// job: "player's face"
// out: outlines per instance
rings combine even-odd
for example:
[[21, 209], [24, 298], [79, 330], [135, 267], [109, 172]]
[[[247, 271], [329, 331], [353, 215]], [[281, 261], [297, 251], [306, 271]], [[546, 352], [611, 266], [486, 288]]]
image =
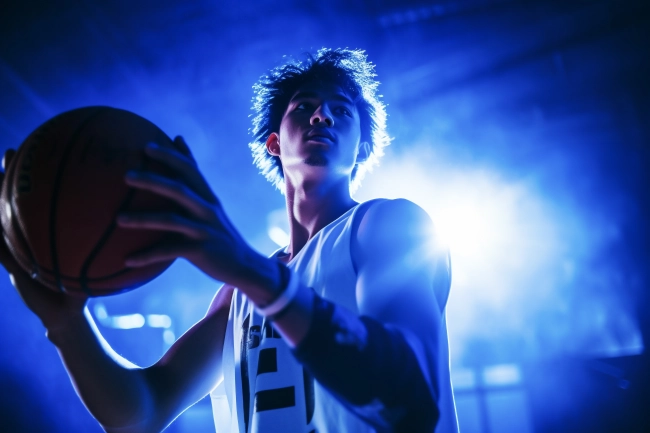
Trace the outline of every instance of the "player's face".
[[294, 176], [297, 178], [331, 176], [349, 179], [356, 160], [360, 141], [360, 122], [358, 110], [350, 96], [339, 85], [333, 84], [312, 83], [302, 86], [292, 97], [283, 116], [277, 138], [279, 142], [279, 155], [281, 159], [285, 176], [290, 179]]

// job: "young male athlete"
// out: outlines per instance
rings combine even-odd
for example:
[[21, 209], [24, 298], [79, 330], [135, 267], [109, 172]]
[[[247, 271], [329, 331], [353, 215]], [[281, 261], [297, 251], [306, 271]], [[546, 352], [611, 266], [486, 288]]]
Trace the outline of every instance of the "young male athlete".
[[218, 433], [456, 432], [457, 425], [450, 381], [445, 311], [450, 284], [450, 271], [447, 253], [437, 246], [430, 219], [424, 211], [407, 200], [375, 200], [359, 204], [349, 195], [368, 165], [374, 163], [387, 143], [384, 105], [378, 100], [374, 69], [362, 51], [322, 49], [314, 57], [275, 68], [255, 86], [252, 151], [260, 170], [285, 193], [291, 232], [289, 245], [268, 258], [254, 251], [233, 227], [214, 193], [204, 179], [182, 137], [175, 138], [176, 151], [150, 146], [146, 154], [178, 172], [175, 180], [146, 172], [130, 173], [125, 180], [132, 187], [148, 190], [175, 200], [186, 210], [185, 214], [127, 214], [117, 217], [120, 227], [161, 230], [177, 233], [174, 241], [127, 258], [127, 266], [140, 266], [174, 257], [183, 257], [214, 279], [226, 283], [217, 292], [205, 316], [179, 339], [156, 364], [142, 369], [117, 355], [100, 335], [85, 307], [85, 300], [46, 290], [21, 271], [3, 247], [1, 259], [26, 304], [43, 322], [84, 404], [107, 432], [160, 432], [193, 403], [212, 392]]

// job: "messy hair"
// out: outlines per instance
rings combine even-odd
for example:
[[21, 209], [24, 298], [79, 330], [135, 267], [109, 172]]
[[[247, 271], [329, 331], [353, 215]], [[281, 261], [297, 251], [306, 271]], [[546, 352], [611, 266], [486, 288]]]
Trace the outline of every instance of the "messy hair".
[[366, 172], [376, 165], [385, 148], [391, 142], [386, 130], [386, 109], [377, 92], [378, 83], [373, 64], [369, 62], [363, 50], [321, 48], [315, 55], [309, 55], [303, 61], [293, 60], [274, 68], [260, 78], [254, 86], [252, 130], [253, 141], [249, 143], [255, 164], [266, 178], [279, 189], [284, 192], [284, 176], [280, 158], [267, 152], [266, 141], [270, 134], [279, 131], [280, 124], [291, 97], [304, 84], [319, 82], [333, 83], [341, 86], [356, 103], [360, 118], [361, 142], [367, 142], [369, 146], [369, 155], [367, 159], [356, 164], [352, 173], [351, 191], [355, 191]]

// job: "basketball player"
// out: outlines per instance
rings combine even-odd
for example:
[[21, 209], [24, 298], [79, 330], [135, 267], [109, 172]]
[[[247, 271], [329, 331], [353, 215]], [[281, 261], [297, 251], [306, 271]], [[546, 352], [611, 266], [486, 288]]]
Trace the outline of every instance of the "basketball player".
[[185, 214], [125, 214], [118, 217], [119, 226], [136, 230], [162, 230], [175, 233], [175, 240], [127, 258], [126, 266], [136, 267], [181, 256], [214, 279], [225, 283], [217, 292], [205, 316], [174, 343], [156, 364], [142, 369], [117, 355], [100, 335], [85, 306], [85, 301], [42, 288], [19, 269], [3, 245], [1, 259], [25, 303], [43, 322], [84, 404], [107, 432], [160, 432], [190, 406], [211, 392], [218, 433], [456, 432], [457, 425], [450, 381], [445, 311], [450, 284], [450, 271], [447, 253], [437, 245], [430, 218], [423, 210], [407, 200], [375, 200], [359, 204], [351, 198], [351, 189], [357, 186], [364, 171], [377, 160], [387, 142], [384, 105], [378, 98], [374, 70], [362, 51], [321, 49], [313, 58], [275, 68], [255, 86], [252, 152], [261, 171], [285, 194], [291, 232], [289, 245], [267, 258], [252, 249], [232, 225], [181, 137], [175, 139], [176, 151], [150, 146], [147, 155], [173, 169], [179, 176], [174, 180], [146, 172], [128, 173], [127, 184], [171, 198], [186, 210]]

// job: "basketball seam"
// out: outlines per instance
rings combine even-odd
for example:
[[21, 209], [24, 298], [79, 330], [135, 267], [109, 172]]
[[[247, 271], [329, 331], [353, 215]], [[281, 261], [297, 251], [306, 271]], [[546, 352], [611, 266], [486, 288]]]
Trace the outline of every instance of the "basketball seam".
[[[125, 198], [114, 215], [111, 223], [107, 229], [102, 235], [93, 248], [87, 258], [82, 265], [80, 277], [80, 284], [82, 288], [89, 296], [93, 296], [93, 290], [88, 285], [91, 281], [87, 276], [89, 270], [93, 262], [114, 233], [117, 226], [115, 222], [118, 214], [126, 210], [138, 192], [139, 191], [133, 188], [129, 188], [128, 192]], [[149, 165], [146, 156], [140, 160], [139, 169], [142, 170], [146, 169]], [[166, 136], [162, 131], [158, 130], [156, 134]], [[92, 281], [98, 282], [97, 278]]]
[[17, 154], [12, 165], [9, 168], [10, 173], [6, 173], [5, 180], [8, 184], [6, 187], [9, 195], [8, 200], [11, 212], [11, 223], [14, 234], [18, 237], [22, 247], [24, 246], [25, 254], [21, 254], [20, 248], [11, 247], [13, 255], [26, 272], [30, 272], [30, 277], [34, 272], [38, 273], [38, 265], [32, 250], [31, 245], [28, 241], [27, 236], [23, 228], [23, 223], [21, 220], [21, 215], [17, 210], [15, 203], [13, 189], [15, 182], [14, 175], [18, 161]]
[[[107, 229], [102, 235], [93, 248], [82, 266], [80, 276], [80, 284], [83, 290], [89, 294], [89, 297], [92, 293], [92, 290], [87, 286], [86, 282], [89, 281], [87, 276], [89, 268], [96, 257], [107, 242], [115, 230], [116, 226], [115, 220], [118, 215], [116, 214]], [[134, 190], [131, 188], [127, 194], [123, 202], [118, 209], [117, 213], [121, 212], [129, 205], [134, 194]]]
[[[57, 239], [57, 224], [58, 220], [57, 209], [58, 196], [60, 192], [61, 184], [64, 173], [64, 169], [79, 137], [81, 133], [88, 124], [101, 113], [109, 108], [107, 107], [98, 107], [97, 111], [88, 116], [79, 126], [69, 140], [66, 147], [57, 171], [55, 177], [53, 188], [53, 194], [49, 217], [50, 225], [50, 243], [51, 249], [53, 270], [56, 286], [62, 293], [66, 290], [61, 283], [61, 279], [58, 256]], [[82, 284], [82, 289], [89, 297], [91, 295]]]

